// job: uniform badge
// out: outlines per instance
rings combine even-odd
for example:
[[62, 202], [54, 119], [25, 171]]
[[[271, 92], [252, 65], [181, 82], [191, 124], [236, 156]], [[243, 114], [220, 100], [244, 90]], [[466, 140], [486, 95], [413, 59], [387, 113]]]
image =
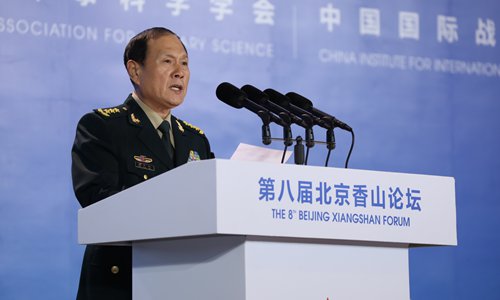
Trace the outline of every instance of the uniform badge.
[[152, 159], [147, 157], [143, 155], [139, 155], [141, 156], [134, 156], [134, 160], [139, 161], [137, 162], [150, 163], [154, 161]]
[[132, 113], [130, 116], [133, 123], [138, 124], [142, 123], [141, 122], [140, 119], [139, 119]]
[[189, 123], [185, 121], [183, 121], [184, 125], [185, 125], [193, 129], [200, 134], [203, 135], [204, 133], [200, 128]]
[[114, 108], [101, 108], [97, 109], [97, 112], [101, 114], [102, 116], [109, 117], [113, 114], [120, 113], [120, 108], [116, 107]]
[[188, 162], [194, 161], [198, 161], [201, 160], [201, 159], [199, 155], [196, 151], [192, 150], [190, 150], [189, 155]]
[[184, 129], [178, 120], [176, 120], [177, 126], [178, 124], [178, 129], [183, 133], [184, 133]]
[[151, 164], [153, 161], [154, 160], [143, 155], [138, 155], [134, 156], [135, 163], [135, 167], [138, 168], [150, 171], [155, 171], [155, 166]]

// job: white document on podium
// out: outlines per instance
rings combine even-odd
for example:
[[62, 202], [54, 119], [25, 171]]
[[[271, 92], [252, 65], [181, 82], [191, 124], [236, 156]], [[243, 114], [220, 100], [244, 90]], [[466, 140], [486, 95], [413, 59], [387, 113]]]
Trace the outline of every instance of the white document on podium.
[[[235, 151], [231, 157], [231, 160], [254, 161], [276, 163], [281, 163], [283, 152], [282, 150], [269, 149], [267, 148], [252, 145], [243, 143], [240, 143]], [[293, 151], [286, 151], [285, 156], [284, 163], [286, 163], [290, 157]]]

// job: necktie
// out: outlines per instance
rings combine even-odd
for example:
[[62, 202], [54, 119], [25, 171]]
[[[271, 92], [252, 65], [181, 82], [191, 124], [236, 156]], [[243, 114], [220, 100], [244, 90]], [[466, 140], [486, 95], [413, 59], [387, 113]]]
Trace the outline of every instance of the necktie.
[[173, 159], [174, 155], [174, 150], [170, 140], [170, 126], [169, 122], [165, 121], [163, 121], [158, 128], [162, 133], [162, 141], [165, 147], [170, 158]]

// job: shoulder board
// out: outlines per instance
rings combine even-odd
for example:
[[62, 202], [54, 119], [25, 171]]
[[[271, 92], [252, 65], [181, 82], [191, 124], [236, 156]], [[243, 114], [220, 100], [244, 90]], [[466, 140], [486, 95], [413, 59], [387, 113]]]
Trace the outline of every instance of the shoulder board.
[[94, 109], [94, 111], [103, 117], [107, 118], [119, 116], [125, 114], [128, 110], [126, 106], [124, 105], [121, 105], [117, 106], [108, 108], [104, 108]]
[[201, 135], [205, 135], [204, 134], [203, 130], [202, 130], [198, 127], [191, 124], [185, 121], [182, 121], [183, 124], [187, 127], [193, 129], [193, 130]]

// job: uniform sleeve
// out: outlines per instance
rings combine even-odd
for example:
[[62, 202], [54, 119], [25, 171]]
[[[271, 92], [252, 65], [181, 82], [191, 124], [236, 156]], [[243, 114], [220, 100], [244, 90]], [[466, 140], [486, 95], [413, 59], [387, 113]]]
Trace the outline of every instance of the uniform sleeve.
[[104, 121], [100, 116], [94, 113], [89, 113], [80, 120], [77, 127], [75, 140], [72, 150], [72, 174], [73, 186], [75, 194], [82, 207], [85, 207], [105, 198], [120, 191], [119, 174], [119, 166], [116, 153], [112, 147], [111, 137]]

